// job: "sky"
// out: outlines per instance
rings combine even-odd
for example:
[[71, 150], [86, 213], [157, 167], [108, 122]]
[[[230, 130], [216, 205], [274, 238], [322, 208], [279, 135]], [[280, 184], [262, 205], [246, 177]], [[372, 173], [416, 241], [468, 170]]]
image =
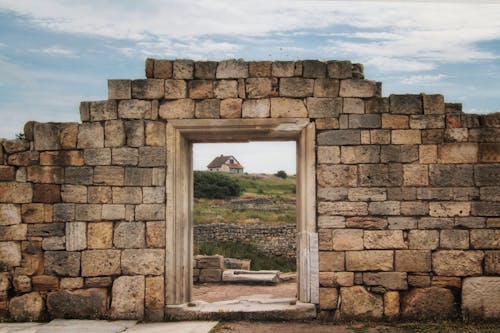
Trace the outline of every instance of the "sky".
[[[292, 60], [297, 59], [348, 60], [365, 64], [365, 78], [383, 82], [383, 96], [395, 93], [442, 93], [448, 102], [462, 102], [466, 113], [490, 113], [500, 110], [500, 1], [237, 1], [192, 1], [124, 0], [120, 1], [72, 0], [0, 0], [0, 137], [13, 138], [27, 121], [79, 121], [79, 102], [86, 100], [101, 100], [107, 98], [107, 79], [144, 78], [144, 60], [148, 57], [173, 59], [216, 60], [239, 58], [247, 60]], [[284, 160], [268, 150], [271, 145], [267, 143], [254, 148], [237, 148], [239, 160]], [[288, 167], [270, 163], [270, 172], [294, 166], [294, 144], [287, 144], [290, 149]], [[226, 148], [216, 147], [210, 154], [217, 156]], [[207, 146], [196, 150], [205, 153]]]

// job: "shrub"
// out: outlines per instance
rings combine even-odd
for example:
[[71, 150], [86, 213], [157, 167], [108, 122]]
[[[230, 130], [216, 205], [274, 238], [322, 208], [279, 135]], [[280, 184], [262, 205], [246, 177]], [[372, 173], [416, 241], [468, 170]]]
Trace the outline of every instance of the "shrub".
[[284, 170], [280, 170], [274, 175], [280, 178], [285, 179], [289, 176], [287, 174]]
[[241, 195], [242, 189], [238, 181], [224, 174], [215, 172], [194, 171], [194, 198], [221, 199], [225, 199], [231, 197], [235, 197]]

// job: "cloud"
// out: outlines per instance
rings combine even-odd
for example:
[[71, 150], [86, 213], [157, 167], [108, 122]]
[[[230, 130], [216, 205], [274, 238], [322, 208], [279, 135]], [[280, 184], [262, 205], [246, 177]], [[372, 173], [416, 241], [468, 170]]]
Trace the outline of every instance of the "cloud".
[[76, 53], [75, 51], [65, 48], [56, 46], [52, 46], [50, 47], [39, 49], [33, 49], [32, 52], [38, 52], [51, 56], [55, 56], [73, 58], [77, 58], [79, 57]]
[[439, 74], [435, 75], [413, 75], [402, 79], [401, 82], [402, 84], [411, 85], [419, 85], [432, 84], [438, 82], [447, 77], [446, 75], [442, 74]]
[[365, 60], [365, 65], [372, 65], [385, 72], [410, 72], [427, 71], [435, 69], [436, 66], [432, 63], [427, 61], [422, 61], [391, 57], [377, 56]]

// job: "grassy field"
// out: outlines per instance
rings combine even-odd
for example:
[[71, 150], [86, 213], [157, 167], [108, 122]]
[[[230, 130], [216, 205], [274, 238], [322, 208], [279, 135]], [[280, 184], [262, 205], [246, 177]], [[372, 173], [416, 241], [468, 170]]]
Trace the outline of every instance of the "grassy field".
[[[229, 175], [238, 181], [244, 190], [241, 197], [225, 200], [196, 199], [193, 211], [193, 219], [195, 224], [219, 223], [270, 224], [296, 224], [295, 187], [296, 180], [295, 176], [290, 176], [285, 179], [280, 178], [273, 175], [252, 175]], [[231, 204], [231, 200], [236, 199], [249, 199], [252, 198], [263, 198], [271, 200], [275, 207], [260, 207], [258, 205], [251, 207], [239, 206]]]

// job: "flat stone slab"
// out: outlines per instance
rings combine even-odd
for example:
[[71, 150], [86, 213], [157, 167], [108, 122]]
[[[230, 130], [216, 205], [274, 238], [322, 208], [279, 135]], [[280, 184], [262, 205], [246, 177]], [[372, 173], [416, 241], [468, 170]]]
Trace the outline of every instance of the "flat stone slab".
[[222, 277], [222, 282], [257, 283], [276, 283], [280, 282], [280, 271], [260, 270], [262, 271], [237, 270], [224, 270]]
[[207, 333], [211, 331], [218, 323], [217, 321], [186, 321], [182, 322], [160, 323], [153, 323], [139, 324], [132, 328], [126, 330], [125, 332], [144, 333]]
[[43, 324], [39, 323], [0, 323], [0, 333], [36, 333], [36, 330]]

